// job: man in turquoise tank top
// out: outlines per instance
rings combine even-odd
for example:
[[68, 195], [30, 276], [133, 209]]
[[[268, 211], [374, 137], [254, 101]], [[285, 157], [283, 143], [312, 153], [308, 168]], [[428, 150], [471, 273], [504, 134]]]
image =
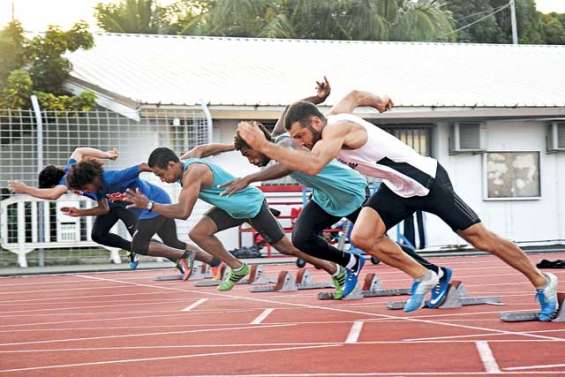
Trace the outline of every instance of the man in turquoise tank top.
[[193, 242], [209, 253], [222, 259], [231, 269], [229, 277], [217, 288], [221, 291], [228, 291], [239, 281], [249, 274], [249, 267], [226, 250], [215, 234], [220, 231], [238, 226], [245, 222], [250, 224], [279, 252], [300, 257], [317, 266], [326, 270], [330, 270], [336, 267], [330, 262], [317, 260], [295, 248], [285, 235], [280, 225], [268, 208], [263, 193], [255, 187], [248, 187], [231, 196], [222, 195], [223, 189], [220, 187], [236, 178], [219, 166], [209, 161], [197, 158], [189, 158], [183, 161], [169, 148], [156, 148], [149, 157], [148, 165], [163, 182], [172, 183], [179, 182], [182, 187], [178, 202], [174, 204], [153, 203], [139, 191], [128, 191], [129, 200], [138, 208], [148, 208], [165, 217], [180, 219], [188, 219], [198, 198], [214, 206], [203, 217], [190, 231], [189, 236]]

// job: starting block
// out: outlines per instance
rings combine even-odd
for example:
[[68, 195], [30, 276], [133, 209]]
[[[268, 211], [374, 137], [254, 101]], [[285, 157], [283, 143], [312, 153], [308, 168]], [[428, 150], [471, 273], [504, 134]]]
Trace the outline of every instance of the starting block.
[[312, 273], [307, 268], [302, 268], [297, 272], [296, 279], [297, 290], [321, 289], [328, 288], [332, 288], [335, 286], [330, 282], [315, 282], [313, 278]]
[[[375, 273], [368, 273], [365, 277], [361, 290], [357, 288], [352, 293], [342, 300], [358, 300], [363, 298], [376, 297], [385, 297], [407, 295], [411, 294], [409, 289], [383, 289], [380, 281]], [[334, 300], [334, 292], [320, 292], [318, 295], [318, 299], [323, 300]]]
[[298, 290], [294, 276], [288, 271], [281, 271], [278, 276], [277, 280], [274, 284], [262, 285], [251, 287], [250, 292], [256, 293], [259, 292], [293, 292]]
[[[274, 279], [266, 277], [262, 265], [250, 265], [250, 273], [248, 277], [240, 281], [235, 285], [243, 285], [247, 284], [254, 285], [269, 284], [274, 283]], [[227, 267], [223, 271], [221, 280], [205, 280], [196, 282], [194, 286], [201, 287], [211, 287], [220, 285], [223, 280], [228, 278]]]
[[329, 288], [333, 287], [333, 284], [329, 282], [315, 282], [311, 273], [307, 268], [302, 268], [296, 273], [296, 278], [288, 271], [280, 271], [277, 281], [273, 284], [259, 286], [251, 288], [250, 292], [288, 292], [301, 290], [320, 289]]
[[[459, 308], [464, 306], [481, 305], [502, 305], [500, 297], [492, 296], [467, 296], [467, 293], [461, 281], [454, 280], [450, 284], [446, 295], [443, 302], [439, 307], [444, 309], [453, 308]], [[387, 308], [393, 310], [399, 310], [404, 308], [405, 302], [403, 301], [396, 301], [387, 303]], [[428, 307], [429, 300], [424, 307]]]
[[[539, 321], [539, 313], [533, 311], [531, 312], [504, 312], [500, 314], [500, 319], [505, 322], [516, 322], [535, 321]], [[550, 322], [565, 322], [565, 293], [558, 293], [559, 309], [555, 318]]]

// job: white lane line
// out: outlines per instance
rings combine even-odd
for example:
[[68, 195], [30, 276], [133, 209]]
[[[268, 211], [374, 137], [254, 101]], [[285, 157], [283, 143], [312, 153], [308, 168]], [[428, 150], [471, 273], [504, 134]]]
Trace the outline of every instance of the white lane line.
[[[272, 299], [263, 299], [259, 298], [235, 295], [230, 296], [220, 293], [199, 291], [187, 289], [142, 283], [127, 283], [134, 286], [166, 290], [204, 294], [215, 297], [230, 297], [235, 299], [274, 304], [313, 309], [361, 315], [377, 318], [430, 324], [456, 328], [462, 328], [476, 330], [489, 331], [495, 333], [524, 336], [530, 338], [547, 339], [552, 340], [563, 341], [563, 338], [559, 338], [530, 334], [524, 334], [517, 332], [484, 327], [429, 320], [407, 317], [401, 317], [390, 315], [355, 310], [351, 310], [335, 307], [305, 304], [290, 302], [280, 301]], [[126, 283], [122, 281], [118, 280], [85, 275], [75, 275], [81, 277], [88, 279], [108, 281], [116, 283]]]
[[[105, 347], [89, 347], [67, 348], [47, 348], [43, 349], [39, 348], [27, 349], [5, 350], [0, 350], [0, 355], [5, 354], [34, 353], [80, 352], [91, 351], [102, 351], [117, 350], [170, 349], [193, 348], [218, 348], [225, 347], [229, 348], [246, 347], [287, 346], [336, 345], [336, 342], [296, 342], [288, 343], [255, 343], [233, 344], [200, 344], [178, 345], [168, 345], [160, 346], [156, 345], [146, 346], [127, 346]], [[354, 344], [370, 346], [373, 345], [391, 345], [436, 344], [475, 344], [475, 341], [449, 341], [427, 342], [412, 342], [408, 343], [401, 341], [359, 341]], [[510, 344], [521, 343], [552, 343], [554, 341], [530, 339], [524, 339], [520, 340], [503, 340], [489, 341], [489, 343], [506, 343]], [[553, 368], [561, 366], [565, 366], [565, 364], [555, 365], [545, 366], [545, 368]], [[534, 369], [529, 366], [527, 367], [515, 367], [509, 369]], [[544, 368], [541, 366], [534, 366], [537, 368]]]
[[250, 324], [260, 324], [276, 309], [274, 308], [267, 308], [258, 316], [252, 321], [251, 320]]
[[25, 371], [40, 370], [54, 369], [71, 368], [87, 366], [104, 365], [119, 364], [140, 362], [169, 360], [188, 359], [202, 357], [234, 355], [277, 352], [310, 349], [336, 347], [341, 346], [341, 344], [331, 344], [327, 345], [307, 346], [290, 347], [267, 349], [256, 349], [240, 351], [217, 352], [209, 353], [183, 355], [130, 359], [114, 360], [69, 364], [47, 365], [43, 366], [22, 368], [0, 370], [0, 373], [5, 373]]
[[477, 341], [475, 344], [482, 362], [484, 366], [486, 372], [492, 374], [500, 374], [501, 371], [497, 363], [493, 353], [487, 341]]
[[208, 298], [203, 298], [198, 300], [192, 304], [186, 307], [181, 311], [186, 312], [190, 311], [195, 308], [202, 304], [208, 300]]
[[363, 321], [358, 320], [353, 323], [353, 324], [347, 337], [345, 341], [346, 344], [352, 344], [357, 343], [358, 340], [363, 327], [364, 323]]
[[565, 367], [565, 364], [548, 364], [544, 365], [533, 365], [529, 366], [517, 367], [504, 368], [505, 371], [516, 371], [532, 369], [536, 369], [553, 368]]
[[49, 340], [31, 341], [5, 343], [1, 343], [0, 346], [28, 345], [35, 344], [46, 344], [66, 342], [82, 341], [106, 339], [131, 338], [151, 336], [176, 335], [194, 333], [214, 332], [231, 330], [234, 331], [249, 329], [259, 329], [279, 327], [286, 327], [295, 326], [291, 324], [287, 325], [282, 325], [277, 325], [249, 326], [226, 327], [203, 329], [179, 331], [156, 332], [148, 333], [127, 334], [89, 337], [70, 338]]

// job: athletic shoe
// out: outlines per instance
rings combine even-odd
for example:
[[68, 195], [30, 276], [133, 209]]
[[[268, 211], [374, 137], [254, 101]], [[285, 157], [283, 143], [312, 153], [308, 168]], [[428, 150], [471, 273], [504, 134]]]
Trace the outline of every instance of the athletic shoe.
[[539, 314], [539, 321], [551, 321], [557, 314], [559, 308], [558, 306], [557, 289], [558, 281], [557, 277], [553, 274], [549, 273], [543, 273], [547, 280], [547, 285], [545, 288], [536, 290], [536, 297], [541, 307], [541, 311]]
[[346, 269], [339, 265], [337, 267], [339, 272], [336, 276], [332, 276], [332, 281], [335, 288], [335, 293], [334, 291], [333, 297], [334, 299], [339, 300], [343, 298], [345, 281], [346, 277]]
[[449, 285], [452, 275], [452, 270], [446, 267], [440, 267], [440, 269], [443, 273], [439, 279], [439, 283], [432, 289], [431, 294], [431, 299], [427, 303], [427, 308], [437, 308], [442, 305], [446, 298], [449, 287]]
[[357, 260], [356, 264], [353, 269], [346, 269], [346, 276], [344, 289], [343, 294], [343, 298], [347, 297], [347, 296], [353, 292], [357, 285], [359, 275], [364, 265], [365, 261], [363, 256], [353, 255]]
[[405, 304], [404, 309], [405, 312], [412, 312], [417, 310], [423, 307], [425, 303], [425, 297], [439, 282], [438, 275], [434, 271], [428, 270], [431, 275], [430, 278], [421, 281], [417, 280], [414, 281], [411, 288], [411, 296]]
[[139, 257], [137, 254], [133, 253], [129, 255], [131, 256], [130, 257], [129, 268], [132, 270], [136, 270], [138, 266], [139, 262]]
[[178, 260], [177, 264], [181, 267], [182, 267], [182, 280], [186, 281], [187, 280], [189, 279], [192, 273], [194, 265], [194, 260], [193, 253], [191, 252], [185, 252], [185, 255]]
[[243, 267], [238, 270], [231, 269], [227, 278], [218, 286], [218, 290], [222, 292], [231, 290], [235, 285], [235, 284], [241, 280], [250, 273], [250, 267], [245, 263], [243, 263]]

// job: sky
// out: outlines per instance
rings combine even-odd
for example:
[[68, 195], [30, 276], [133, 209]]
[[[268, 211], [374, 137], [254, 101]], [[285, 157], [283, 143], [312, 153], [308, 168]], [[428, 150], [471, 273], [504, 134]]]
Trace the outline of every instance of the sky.
[[[14, 5], [16, 18], [20, 20], [23, 24], [25, 29], [29, 31], [44, 31], [49, 24], [56, 24], [64, 28], [67, 28], [80, 19], [85, 20], [90, 23], [95, 31], [97, 29], [93, 15], [93, 7], [100, 2], [108, 3], [113, 0], [0, 0], [0, 28], [11, 19], [12, 10], [12, 2]], [[554, 11], [555, 12], [565, 13], [565, 0], [536, 0], [538, 10], [546, 13]], [[160, 4], [167, 5], [175, 1], [173, 0], [161, 0]]]

